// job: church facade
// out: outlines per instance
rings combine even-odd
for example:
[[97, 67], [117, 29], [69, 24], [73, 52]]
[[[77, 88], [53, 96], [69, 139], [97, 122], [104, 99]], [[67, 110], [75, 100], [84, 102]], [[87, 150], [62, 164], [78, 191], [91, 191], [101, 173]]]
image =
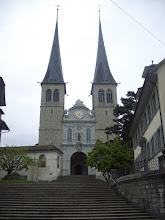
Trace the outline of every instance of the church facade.
[[99, 20], [99, 32], [98, 47], [95, 71], [91, 90], [92, 100], [92, 111], [83, 105], [83, 101], [77, 100], [74, 106], [67, 111], [64, 107], [65, 103], [66, 86], [63, 75], [58, 33], [58, 21], [56, 24], [55, 33], [50, 58], [46, 74], [41, 84], [42, 88], [39, 136], [39, 145], [49, 145], [52, 141], [63, 153], [62, 166], [61, 175], [75, 175], [77, 174], [92, 175], [96, 174], [94, 170], [85, 166], [85, 162], [87, 155], [94, 147], [96, 139], [100, 139], [102, 142], [106, 142], [108, 138], [105, 132], [105, 128], [113, 124], [113, 110], [117, 104], [117, 94], [116, 90], [117, 84], [112, 75], [109, 67], [104, 44], [100, 19]]
[[[45, 76], [41, 84], [42, 89], [41, 96], [40, 118], [39, 133], [39, 145], [26, 147], [29, 151], [29, 154], [33, 157], [38, 158], [40, 157], [43, 161], [43, 167], [38, 168], [31, 174], [32, 170], [28, 170], [28, 180], [46, 180], [50, 181], [56, 178], [60, 175], [95, 175], [96, 171], [94, 169], [85, 166], [85, 161], [89, 152], [94, 148], [96, 139], [100, 139], [103, 143], [109, 139], [113, 139], [113, 136], [107, 137], [105, 130], [108, 127], [114, 124], [113, 119], [114, 119], [113, 110], [117, 104], [117, 92], [116, 90], [117, 84], [112, 75], [109, 67], [104, 44], [100, 19], [99, 20], [99, 37], [95, 71], [91, 90], [92, 100], [92, 110], [88, 109], [79, 99], [76, 101], [74, 106], [67, 110], [64, 109], [65, 104], [66, 86], [62, 69], [58, 32], [58, 17], [57, 19], [52, 48], [48, 66]], [[26, 175], [25, 172], [21, 173]]]
[[83, 105], [83, 101], [77, 100], [74, 106], [67, 111], [64, 112], [63, 121], [63, 141], [62, 146], [63, 158], [63, 162], [62, 175], [94, 175], [95, 171], [89, 167], [88, 169], [85, 165], [85, 161], [87, 158], [87, 153], [91, 151], [94, 147], [95, 143], [95, 125], [96, 121], [93, 112]]

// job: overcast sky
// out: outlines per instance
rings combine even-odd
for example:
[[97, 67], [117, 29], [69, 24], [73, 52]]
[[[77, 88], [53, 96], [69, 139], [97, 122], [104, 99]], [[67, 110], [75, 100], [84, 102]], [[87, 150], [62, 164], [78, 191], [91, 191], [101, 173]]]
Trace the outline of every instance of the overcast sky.
[[165, 44], [165, 30], [164, 26], [165, 16], [165, 0], [102, 0], [98, 1], [94, 0], [24, 0], [0, 0], [0, 76], [2, 76], [6, 85], [6, 107], [2, 107], [5, 114], [2, 118], [7, 124], [11, 132], [2, 134], [1, 146], [10, 145], [33, 145], [38, 143], [38, 136], [40, 109], [41, 91], [41, 87], [39, 83], [43, 80], [46, 72], [51, 50], [55, 28], [56, 18], [56, 5], [60, 5], [59, 12], [59, 33], [60, 47], [64, 79], [67, 83], [66, 87], [68, 96], [66, 96], [65, 109], [71, 108], [77, 99], [81, 99], [88, 108], [92, 109], [92, 98], [89, 96], [93, 79], [95, 69], [98, 39], [99, 16], [98, 11], [100, 4], [103, 36], [110, 69], [117, 83], [120, 83], [117, 88], [119, 102], [121, 97], [125, 97], [127, 91], [135, 91], [143, 85], [142, 73], [145, 66], [150, 65], [152, 60], [156, 63], [158, 63], [165, 58], [165, 45], [160, 42], [139, 25], [124, 12], [125, 11], [153, 34]]

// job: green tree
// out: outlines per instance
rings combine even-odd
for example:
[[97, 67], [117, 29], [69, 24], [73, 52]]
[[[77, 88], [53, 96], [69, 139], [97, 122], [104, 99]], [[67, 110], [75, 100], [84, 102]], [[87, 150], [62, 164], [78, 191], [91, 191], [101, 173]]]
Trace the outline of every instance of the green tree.
[[129, 91], [126, 96], [126, 98], [121, 98], [121, 101], [122, 105], [117, 105], [113, 113], [116, 118], [115, 120], [114, 118], [115, 125], [108, 127], [105, 129], [105, 133], [110, 134], [114, 133], [115, 134], [119, 136], [120, 140], [130, 146], [132, 146], [132, 141], [128, 134], [129, 134], [129, 132], [133, 117], [134, 113], [133, 109], [137, 102], [137, 98], [135, 93], [133, 91]]
[[5, 171], [6, 171], [8, 175], [10, 175], [14, 172], [20, 171], [24, 169], [27, 170], [32, 166], [39, 166], [40, 162], [38, 159], [35, 159], [29, 156], [27, 150], [25, 150], [20, 147], [16, 147], [12, 146], [13, 147], [5, 147], [0, 149], [0, 168]]
[[112, 142], [110, 142], [106, 144], [104, 144], [99, 140], [97, 140], [95, 145], [95, 149], [88, 153], [87, 161], [86, 162], [87, 166], [93, 167], [99, 171], [101, 171], [106, 181], [109, 181], [111, 168], [112, 169], [117, 169], [117, 168], [129, 165], [133, 163], [133, 152], [131, 148], [126, 145], [123, 145], [119, 138], [117, 138]]

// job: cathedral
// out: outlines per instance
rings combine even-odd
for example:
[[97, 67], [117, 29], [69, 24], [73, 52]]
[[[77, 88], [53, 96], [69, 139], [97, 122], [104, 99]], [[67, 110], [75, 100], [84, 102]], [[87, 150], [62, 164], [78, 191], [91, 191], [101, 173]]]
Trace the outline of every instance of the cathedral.
[[41, 106], [40, 115], [39, 141], [39, 145], [48, 145], [53, 141], [56, 147], [60, 149], [63, 153], [63, 160], [62, 175], [87, 174], [94, 174], [94, 170], [85, 167], [85, 161], [88, 153], [94, 148], [95, 140], [99, 139], [104, 142], [108, 141], [105, 132], [105, 128], [113, 124], [113, 110], [117, 104], [117, 95], [116, 88], [117, 84], [112, 75], [109, 67], [104, 44], [100, 19], [99, 20], [99, 35], [97, 55], [94, 77], [91, 90], [92, 100], [92, 110], [90, 110], [84, 105], [82, 101], [77, 100], [74, 106], [68, 110], [64, 110], [66, 87], [63, 74], [60, 54], [60, 50], [58, 34], [58, 19], [57, 19], [54, 38], [49, 62], [46, 74], [41, 84], [42, 88]]
[[94, 149], [95, 141], [98, 139], [105, 143], [108, 139], [113, 139], [113, 136], [108, 137], [105, 132], [105, 128], [113, 124], [113, 110], [117, 104], [117, 92], [116, 90], [117, 84], [111, 73], [108, 62], [103, 38], [100, 17], [99, 20], [99, 33], [97, 55], [93, 81], [91, 90], [92, 102], [92, 110], [88, 109], [81, 100], [75, 100], [75, 104], [69, 110], [64, 110], [66, 90], [66, 85], [63, 74], [58, 33], [58, 18], [57, 18], [52, 48], [47, 70], [42, 82], [41, 83], [42, 90], [41, 95], [40, 120], [39, 131], [39, 143], [35, 146], [27, 146], [30, 155], [35, 158], [40, 158], [42, 161], [42, 167], [27, 171], [26, 175], [28, 180], [45, 180], [50, 181], [56, 178], [60, 175], [96, 175], [96, 172], [94, 168], [86, 167], [85, 163], [88, 153]]

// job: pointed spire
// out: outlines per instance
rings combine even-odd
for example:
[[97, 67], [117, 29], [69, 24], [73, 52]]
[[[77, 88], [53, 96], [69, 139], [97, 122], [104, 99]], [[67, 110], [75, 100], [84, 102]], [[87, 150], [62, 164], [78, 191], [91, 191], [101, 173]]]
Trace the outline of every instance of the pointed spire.
[[63, 74], [61, 62], [60, 50], [59, 46], [58, 29], [58, 8], [57, 10], [57, 14], [56, 25], [54, 37], [51, 53], [47, 70], [46, 74], [42, 82], [42, 84], [64, 84]]
[[100, 18], [100, 9], [99, 12], [99, 38], [98, 43], [97, 58], [96, 62], [95, 73], [93, 83], [96, 84], [115, 84], [116, 86], [116, 82], [113, 77], [109, 68], [108, 62], [105, 49], [102, 33], [101, 23]]

